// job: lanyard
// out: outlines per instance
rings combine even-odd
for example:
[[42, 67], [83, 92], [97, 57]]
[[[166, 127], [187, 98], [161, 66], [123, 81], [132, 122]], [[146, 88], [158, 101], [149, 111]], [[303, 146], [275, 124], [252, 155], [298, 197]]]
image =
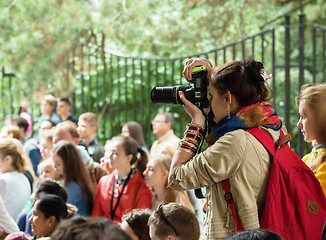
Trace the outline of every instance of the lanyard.
[[128, 175], [126, 180], [123, 185], [122, 191], [120, 192], [116, 203], [113, 209], [113, 203], [114, 195], [115, 185], [116, 179], [114, 178], [113, 186], [112, 190], [111, 201], [111, 206], [110, 204], [111, 209], [110, 213], [111, 217], [111, 220], [113, 220], [117, 207], [123, 194], [123, 192], [130, 178], [132, 172], [132, 168]]

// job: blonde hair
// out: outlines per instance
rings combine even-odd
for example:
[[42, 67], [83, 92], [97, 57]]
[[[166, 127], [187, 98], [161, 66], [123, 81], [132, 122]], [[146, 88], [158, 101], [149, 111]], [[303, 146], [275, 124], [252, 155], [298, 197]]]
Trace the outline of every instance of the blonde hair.
[[79, 120], [82, 120], [86, 122], [90, 127], [94, 127], [98, 128], [98, 119], [96, 115], [97, 114], [95, 114], [91, 112], [88, 112], [84, 113], [79, 116]]
[[9, 137], [17, 139], [20, 141], [22, 141], [23, 137], [23, 135], [20, 130], [18, 126], [14, 125], [10, 125], [3, 127], [5, 128], [7, 132]]
[[[315, 140], [320, 144], [326, 146], [326, 84], [325, 83], [317, 85], [306, 84], [301, 87], [300, 93], [295, 99], [298, 108], [300, 104], [304, 104], [304, 106], [311, 115], [314, 120], [316, 132], [317, 135]], [[311, 167], [314, 172], [319, 166], [322, 163], [326, 160], [326, 155], [324, 154], [314, 161], [314, 165]]]
[[0, 153], [3, 157], [10, 156], [11, 156], [12, 160], [12, 165], [15, 169], [17, 171], [23, 173], [25, 170], [25, 161], [24, 161], [20, 152], [18, 149], [18, 148], [14, 141], [16, 141], [14, 139], [2, 138], [4, 139], [0, 139]]
[[[151, 160], [155, 161], [155, 162], [163, 171], [167, 171], [169, 172], [172, 160], [166, 155], [162, 155], [164, 154], [153, 157], [151, 157]], [[168, 186], [168, 179], [167, 177], [165, 184], [165, 190], [164, 202], [177, 202], [179, 192]]]

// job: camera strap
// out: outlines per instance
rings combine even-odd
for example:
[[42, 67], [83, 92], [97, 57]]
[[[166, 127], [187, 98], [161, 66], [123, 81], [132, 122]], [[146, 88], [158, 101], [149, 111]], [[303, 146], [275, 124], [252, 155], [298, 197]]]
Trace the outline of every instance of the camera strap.
[[[206, 121], [205, 119], [205, 124], [204, 135], [203, 139], [202, 139], [196, 154], [200, 153], [204, 142], [204, 138], [208, 132], [208, 129], [211, 129], [215, 124], [214, 120], [213, 122], [214, 115], [211, 109], [210, 108], [210, 111], [207, 115], [202, 109], [203, 116], [204, 114]], [[202, 199], [206, 198], [203, 194], [201, 188], [197, 188], [199, 189], [194, 189], [195, 195], [198, 199]]]

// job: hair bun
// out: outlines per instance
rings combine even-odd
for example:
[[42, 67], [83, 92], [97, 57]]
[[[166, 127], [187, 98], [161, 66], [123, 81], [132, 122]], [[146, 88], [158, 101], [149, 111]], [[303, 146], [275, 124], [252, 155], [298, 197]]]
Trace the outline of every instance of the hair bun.
[[254, 83], [255, 84], [260, 83], [264, 83], [264, 79], [261, 74], [264, 68], [263, 64], [260, 62], [256, 61], [252, 58], [246, 58], [243, 62], [244, 70], [245, 76], [246, 74], [246, 79], [250, 82]]

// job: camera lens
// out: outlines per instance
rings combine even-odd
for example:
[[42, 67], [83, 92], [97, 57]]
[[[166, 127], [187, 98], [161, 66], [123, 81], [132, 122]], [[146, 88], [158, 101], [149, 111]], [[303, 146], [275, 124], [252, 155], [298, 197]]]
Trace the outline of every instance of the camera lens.
[[181, 86], [165, 87], [153, 87], [151, 91], [151, 99], [153, 103], [168, 103], [179, 104], [183, 104], [179, 96], [178, 91], [183, 91], [183, 92], [187, 91], [185, 90], [192, 87], [191, 86], [179, 85]]

